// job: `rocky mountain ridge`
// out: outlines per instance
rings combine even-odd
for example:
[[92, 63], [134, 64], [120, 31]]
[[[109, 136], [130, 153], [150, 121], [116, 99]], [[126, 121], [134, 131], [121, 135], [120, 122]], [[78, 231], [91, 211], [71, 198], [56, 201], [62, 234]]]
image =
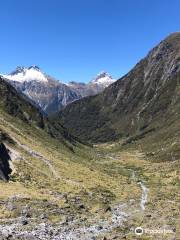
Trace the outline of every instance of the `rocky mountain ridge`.
[[5, 79], [21, 93], [27, 96], [28, 99], [42, 110], [45, 114], [52, 114], [60, 110], [64, 107], [70, 103], [79, 99], [83, 97], [96, 94], [104, 90], [104, 88], [111, 84], [114, 80], [108, 73], [104, 72], [100, 73], [94, 80], [87, 84], [84, 84], [72, 82], [68, 84], [59, 81], [44, 73], [38, 66], [34, 65], [27, 68], [25, 67], [17, 67], [16, 70], [7, 75], [2, 75]]

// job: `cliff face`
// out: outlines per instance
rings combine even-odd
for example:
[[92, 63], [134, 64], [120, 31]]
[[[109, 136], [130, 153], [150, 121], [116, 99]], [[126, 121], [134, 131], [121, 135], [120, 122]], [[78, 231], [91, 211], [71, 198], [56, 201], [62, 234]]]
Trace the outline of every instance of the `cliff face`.
[[6, 181], [9, 179], [9, 174], [11, 173], [10, 164], [9, 166], [10, 157], [8, 151], [3, 143], [0, 143], [0, 179]]

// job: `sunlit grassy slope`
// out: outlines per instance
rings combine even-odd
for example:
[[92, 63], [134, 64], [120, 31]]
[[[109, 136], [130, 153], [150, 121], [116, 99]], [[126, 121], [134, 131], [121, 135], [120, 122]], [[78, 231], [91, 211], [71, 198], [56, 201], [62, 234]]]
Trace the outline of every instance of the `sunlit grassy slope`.
[[[97, 156], [95, 154], [95, 150], [80, 144], [74, 145], [72, 150], [58, 140], [51, 138], [48, 134], [38, 127], [25, 123], [17, 118], [12, 117], [1, 110], [0, 127], [0, 131], [6, 133], [13, 142], [5, 141], [6, 145], [15, 156], [13, 162], [13, 172], [8, 183], [0, 182], [0, 198], [2, 199], [16, 195], [24, 196], [35, 199], [45, 199], [49, 200], [54, 198], [52, 192], [68, 194], [69, 195], [82, 194], [85, 196], [91, 192], [99, 192], [99, 194], [104, 194], [109, 193], [110, 198], [114, 200], [119, 199], [126, 199], [133, 195], [132, 190], [140, 191], [134, 183], [128, 191], [123, 191], [124, 185], [127, 181], [127, 175], [112, 176], [95, 164]], [[95, 198], [90, 205], [95, 205], [102, 202], [99, 198], [98, 194], [95, 194]]]
[[[43, 130], [33, 125], [30, 125], [16, 118], [12, 117], [1, 110], [0, 126], [0, 130], [10, 137], [13, 141], [5, 141], [6, 146], [13, 152], [13, 172], [8, 183], [0, 182], [0, 200], [4, 202], [0, 207], [0, 216], [1, 222], [5, 222], [12, 218], [20, 216], [23, 207], [28, 205], [32, 208], [33, 216], [36, 222], [43, 221], [38, 218], [44, 212], [48, 213], [49, 222], [58, 222], [63, 219], [66, 214], [69, 215], [73, 214], [78, 215], [108, 218], [109, 214], [106, 210], [108, 206], [112, 206], [117, 203], [127, 203], [131, 200], [135, 200], [132, 210], [139, 207], [141, 195], [141, 189], [138, 184], [138, 181], [143, 181], [149, 189], [148, 196], [148, 200], [145, 212], [140, 212], [132, 215], [125, 228], [115, 229], [113, 233], [107, 233], [106, 236], [112, 236], [123, 233], [130, 239], [134, 239], [134, 234], [130, 229], [139, 225], [146, 227], [160, 227], [166, 225], [177, 226], [178, 210], [178, 191], [179, 187], [178, 172], [178, 161], [166, 162], [159, 162], [150, 161], [144, 153], [137, 148], [132, 147], [121, 149], [118, 143], [110, 145], [110, 144], [99, 145], [92, 148], [79, 144], [79, 143], [71, 149], [56, 139], [52, 138]], [[82, 213], [74, 203], [74, 199], [78, 196], [84, 205], [88, 210]], [[10, 211], [4, 204], [14, 197], [16, 208]], [[66, 213], [60, 214], [57, 210], [62, 208], [67, 209]], [[136, 174], [136, 179], [133, 179], [132, 172]]]

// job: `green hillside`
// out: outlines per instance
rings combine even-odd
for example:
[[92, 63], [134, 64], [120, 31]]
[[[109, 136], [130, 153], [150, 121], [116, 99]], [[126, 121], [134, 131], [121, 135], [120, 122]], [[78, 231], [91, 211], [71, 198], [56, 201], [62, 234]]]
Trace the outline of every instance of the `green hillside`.
[[[178, 235], [179, 224], [178, 219], [179, 214], [178, 195], [180, 183], [179, 178], [179, 86], [179, 34], [174, 34], [164, 41], [157, 47], [129, 73], [123, 78], [105, 90], [102, 94], [75, 102], [64, 109], [57, 118], [49, 119], [45, 117], [31, 104], [11, 86], [0, 78], [0, 239], [67, 240], [81, 240], [124, 239], [133, 240], [138, 238], [134, 232], [136, 227], [142, 226], [147, 229], [168, 229], [169, 233], [163, 235], [163, 240], [175, 239]], [[82, 143], [87, 141], [99, 143], [91, 147]], [[145, 234], [140, 238], [151, 240], [154, 235]], [[162, 234], [156, 234], [156, 240], [162, 240]], [[81, 140], [73, 135], [77, 135]]]

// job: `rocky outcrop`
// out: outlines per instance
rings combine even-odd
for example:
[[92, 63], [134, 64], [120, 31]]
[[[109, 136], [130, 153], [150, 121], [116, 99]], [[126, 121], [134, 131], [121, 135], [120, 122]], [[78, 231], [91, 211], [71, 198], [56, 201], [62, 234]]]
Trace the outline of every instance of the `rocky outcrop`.
[[9, 179], [9, 176], [12, 170], [11, 170], [9, 162], [10, 161], [10, 157], [8, 151], [6, 147], [3, 143], [0, 143], [0, 179], [6, 181]]

